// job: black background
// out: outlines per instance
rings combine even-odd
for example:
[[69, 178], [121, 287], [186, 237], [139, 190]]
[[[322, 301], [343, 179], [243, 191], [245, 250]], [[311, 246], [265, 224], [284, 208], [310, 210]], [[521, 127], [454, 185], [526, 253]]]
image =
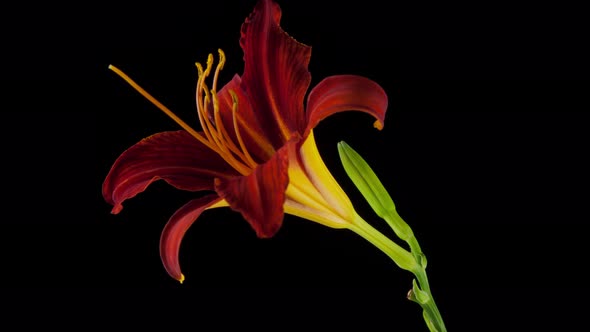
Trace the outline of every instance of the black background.
[[[114, 328], [189, 321], [188, 328], [198, 329], [208, 324], [268, 327], [277, 331], [293, 325], [308, 329], [361, 326], [404, 331], [425, 331], [418, 306], [404, 299], [412, 276], [398, 269], [386, 256], [350, 232], [330, 229], [288, 215], [277, 237], [261, 241], [237, 213], [224, 209], [206, 212], [185, 235], [180, 259], [187, 279], [182, 286], [167, 276], [158, 256], [160, 230], [175, 210], [195, 195], [157, 183], [127, 203], [120, 215], [113, 215], [101, 196], [101, 185], [113, 161], [126, 148], [150, 134], [178, 127], [107, 68], [109, 63], [118, 66], [185, 120], [194, 117], [195, 61], [205, 62], [207, 54], [222, 47], [228, 59], [221, 81], [243, 71], [242, 52], [238, 43], [241, 24], [256, 1], [224, 1], [188, 5], [56, 4], [6, 9], [2, 29], [2, 73], [3, 211], [0, 246], [2, 299], [11, 309], [3, 317], [37, 317], [19, 323], [81, 327], [72, 321]], [[282, 26], [296, 39], [313, 47], [311, 65], [312, 87], [326, 76], [346, 73], [367, 76], [382, 85], [391, 100], [383, 132], [372, 128], [372, 119], [363, 113], [340, 113], [322, 122], [314, 132], [324, 160], [365, 219], [390, 236], [388, 229], [372, 212], [342, 171], [335, 144], [343, 139], [366, 158], [389, 190], [403, 218], [412, 226], [429, 260], [428, 270], [435, 297], [450, 331], [533, 330], [537, 328], [572, 330], [583, 324], [584, 299], [589, 295], [586, 240], [587, 208], [588, 92], [590, 87], [586, 29], [579, 9], [499, 5], [475, 7], [455, 4], [388, 7], [374, 0], [349, 5], [335, 1], [279, 1], [283, 10]], [[126, 319], [114, 326], [114, 317]]]

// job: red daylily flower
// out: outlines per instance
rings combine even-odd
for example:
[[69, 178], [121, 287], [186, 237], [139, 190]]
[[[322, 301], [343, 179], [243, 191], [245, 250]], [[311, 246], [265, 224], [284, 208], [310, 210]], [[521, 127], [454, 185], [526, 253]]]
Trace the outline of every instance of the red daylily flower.
[[216, 90], [218, 75], [226, 59], [221, 49], [219, 63], [215, 70], [211, 90], [204, 81], [212, 73], [213, 55], [209, 56], [206, 68], [198, 64], [197, 109], [202, 131], [198, 132], [186, 124], [119, 70], [111, 66], [113, 70], [178, 123], [184, 130], [157, 133], [140, 141], [122, 153], [110, 170], [103, 185], [103, 195], [106, 201], [113, 205], [112, 213], [119, 213], [125, 200], [143, 191], [153, 182], [160, 179], [179, 189], [190, 191], [211, 191], [208, 195], [192, 200], [175, 212], [166, 225], [161, 235], [160, 252], [165, 269], [174, 278], [182, 282], [184, 278], [179, 266], [178, 253], [183, 235], [205, 209], [227, 206], [241, 213], [259, 237], [271, 237], [279, 230], [285, 212], [337, 228], [344, 228], [355, 221], [352, 204], [326, 168], [317, 149], [312, 130], [321, 120], [334, 113], [350, 110], [360, 110], [376, 117], [375, 128], [382, 129], [387, 105], [387, 96], [380, 86], [367, 78], [351, 75], [328, 76], [310, 91], [304, 108], [304, 99], [311, 80], [308, 65], [312, 49], [290, 37], [280, 26], [281, 9], [273, 0], [260, 0], [251, 14], [242, 25], [240, 44], [244, 52], [245, 69], [242, 76], [237, 75], [220, 90]]

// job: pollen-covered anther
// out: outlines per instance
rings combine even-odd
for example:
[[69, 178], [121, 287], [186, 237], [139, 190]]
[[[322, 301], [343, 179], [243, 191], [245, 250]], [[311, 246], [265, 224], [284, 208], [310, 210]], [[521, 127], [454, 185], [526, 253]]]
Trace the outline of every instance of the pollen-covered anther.
[[205, 80], [212, 71], [214, 59], [212, 54], [209, 54], [207, 61], [207, 66], [204, 70], [200, 63], [196, 63], [199, 77], [198, 76], [196, 99], [199, 120], [202, 128], [207, 139], [215, 148], [214, 149], [224, 160], [238, 171], [244, 175], [251, 173], [252, 169], [257, 166], [245, 146], [242, 139], [235, 116], [237, 111], [238, 99], [236, 94], [230, 90], [233, 102], [232, 107], [233, 126], [238, 143], [236, 144], [224, 126], [221, 113], [219, 99], [216, 91], [219, 74], [225, 63], [225, 53], [219, 48], [219, 61], [215, 69], [211, 91], [207, 86]]
[[220, 49], [218, 49], [219, 56], [219, 60], [214, 76], [212, 88], [212, 91], [216, 92], [217, 84], [219, 73], [223, 68], [225, 63], [226, 59], [224, 52]]

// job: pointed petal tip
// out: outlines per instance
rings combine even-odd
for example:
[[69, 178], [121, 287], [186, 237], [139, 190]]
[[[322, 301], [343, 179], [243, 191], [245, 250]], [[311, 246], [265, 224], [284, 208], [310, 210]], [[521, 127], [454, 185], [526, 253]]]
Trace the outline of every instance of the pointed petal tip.
[[165, 269], [170, 276], [182, 284], [185, 278], [181, 271], [179, 260], [179, 251], [182, 240], [187, 230], [200, 215], [205, 210], [221, 200], [217, 195], [210, 195], [194, 199], [183, 206], [175, 212], [163, 229], [160, 240], [160, 256]]
[[263, 230], [261, 229], [255, 229], [256, 235], [259, 239], [269, 239], [273, 237], [277, 234], [280, 229], [282, 225], [282, 221], [281, 223], [274, 224], [267, 228]]
[[327, 77], [317, 84], [310, 92], [307, 99], [307, 127], [305, 132], [307, 133], [317, 125], [320, 121], [333, 114], [346, 111], [360, 111], [369, 114], [375, 118], [374, 127], [380, 130], [383, 128], [388, 102], [387, 95], [381, 86], [375, 82], [365, 77], [356, 75], [335, 75]]
[[213, 189], [213, 177], [236, 175], [236, 171], [215, 152], [197, 140], [187, 132], [183, 130], [169, 131], [157, 133], [141, 140], [123, 152], [116, 160], [103, 183], [102, 190], [102, 195], [105, 201], [112, 206], [111, 214], [118, 214], [123, 208], [122, 204], [127, 200], [143, 192], [154, 182], [161, 180], [181, 190], [194, 192]]
[[111, 213], [112, 214], [118, 214], [123, 208], [122, 204], [117, 204], [112, 208]]
[[373, 125], [375, 129], [382, 130], [384, 126], [383, 122], [379, 121], [381, 120], [376, 120]]

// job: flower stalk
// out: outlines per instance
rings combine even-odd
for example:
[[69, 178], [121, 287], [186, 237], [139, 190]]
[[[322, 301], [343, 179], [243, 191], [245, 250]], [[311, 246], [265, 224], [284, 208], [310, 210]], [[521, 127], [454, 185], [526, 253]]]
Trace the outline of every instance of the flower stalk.
[[355, 221], [353, 224], [348, 226], [348, 228], [370, 242], [387, 255], [402, 269], [415, 273], [420, 272], [420, 266], [415, 258], [412, 254], [385, 236], [365, 221], [357, 214], [355, 212]]
[[[385, 220], [399, 238], [407, 243], [410, 249], [412, 264], [407, 264], [407, 256], [401, 255], [388, 255], [400, 267], [413, 273], [415, 277], [412, 288], [408, 293], [408, 299], [419, 304], [423, 309], [423, 316], [427, 326], [431, 332], [447, 332], [446, 327], [432, 295], [426, 271], [427, 261], [413, 232], [408, 224], [398, 214], [393, 201], [381, 182], [364, 159], [345, 142], [339, 142], [338, 149], [341, 161], [348, 175], [378, 216]], [[377, 241], [373, 238], [362, 236], [370, 242], [385, 252], [381, 247], [383, 241]], [[391, 246], [406, 251], [390, 240], [396, 246]], [[386, 236], [379, 233], [381, 238]]]

